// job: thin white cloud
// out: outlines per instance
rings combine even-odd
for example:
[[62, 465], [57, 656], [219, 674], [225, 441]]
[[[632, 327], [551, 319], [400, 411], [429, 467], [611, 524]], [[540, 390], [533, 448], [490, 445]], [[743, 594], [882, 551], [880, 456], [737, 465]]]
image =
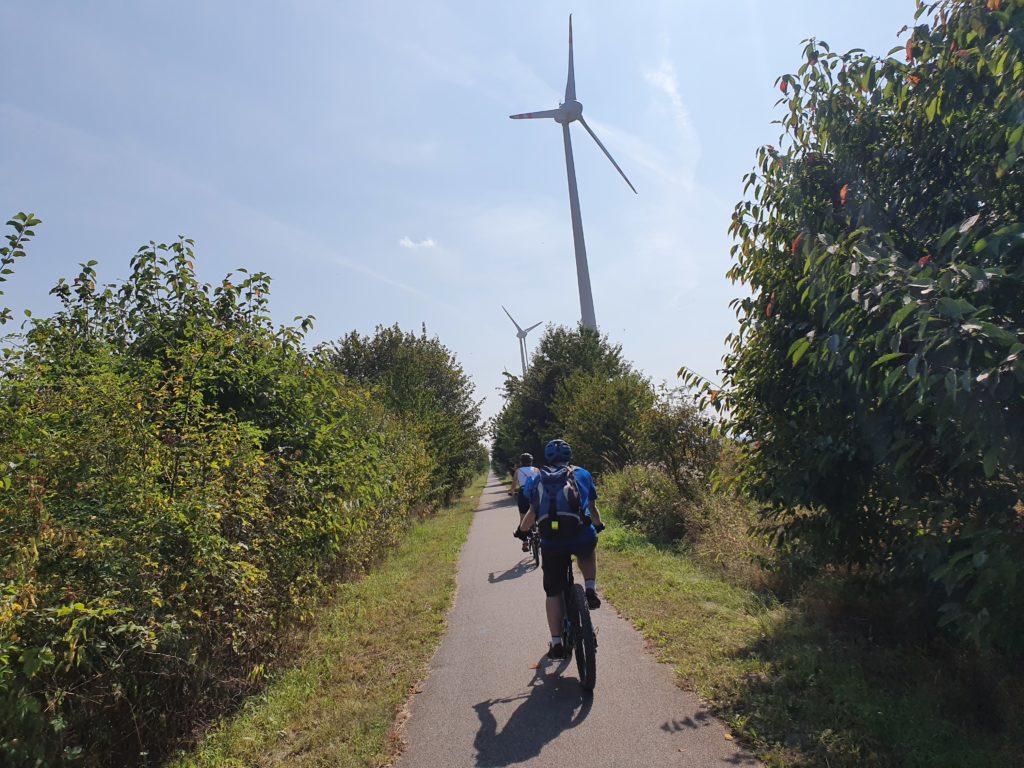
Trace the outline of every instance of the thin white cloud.
[[431, 238], [427, 238], [420, 241], [415, 241], [407, 236], [403, 236], [398, 242], [399, 245], [410, 250], [425, 249], [434, 249], [437, 245], [435, 240]]

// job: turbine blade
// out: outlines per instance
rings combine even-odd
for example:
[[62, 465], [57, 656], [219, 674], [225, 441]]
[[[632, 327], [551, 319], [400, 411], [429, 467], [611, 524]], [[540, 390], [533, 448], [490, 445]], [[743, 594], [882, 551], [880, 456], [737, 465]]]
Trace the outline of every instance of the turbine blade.
[[524, 333], [527, 333], [542, 324], [543, 320], [529, 327], [524, 330]]
[[513, 323], [518, 331], [522, 332], [522, 329], [514, 319], [505, 307], [502, 304], [502, 308]]
[[620, 174], [635, 194], [638, 194], [635, 188], [617, 163], [581, 115], [578, 120], [588, 132]]
[[553, 110], [548, 110], [510, 115], [510, 119], [530, 119], [553, 118], [560, 114], [561, 110], [557, 109], [551, 109]]
[[570, 13], [569, 20], [569, 48], [568, 73], [565, 94], [565, 101], [567, 102], [576, 100], [576, 96], [574, 74], [573, 53], [572, 30], [572, 17]]

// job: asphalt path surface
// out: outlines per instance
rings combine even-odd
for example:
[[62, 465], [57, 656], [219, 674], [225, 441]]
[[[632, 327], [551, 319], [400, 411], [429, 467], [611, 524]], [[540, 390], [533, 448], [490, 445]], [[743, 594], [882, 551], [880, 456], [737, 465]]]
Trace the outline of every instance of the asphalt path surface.
[[[582, 694], [574, 662], [544, 659], [548, 639], [541, 574], [511, 534], [519, 516], [514, 502], [492, 474], [485, 489], [460, 558], [456, 599], [448, 618], [448, 629], [432, 662], [428, 678], [412, 698], [402, 733], [405, 748], [397, 768], [494, 768], [517, 765], [606, 768], [634, 766], [760, 766], [759, 762], [727, 738], [727, 729], [711, 716], [696, 698], [675, 686], [670, 669], [650, 656], [638, 632], [606, 602], [591, 614], [598, 629], [597, 684], [592, 697]], [[598, 589], [600, 594], [600, 542], [598, 546]]]

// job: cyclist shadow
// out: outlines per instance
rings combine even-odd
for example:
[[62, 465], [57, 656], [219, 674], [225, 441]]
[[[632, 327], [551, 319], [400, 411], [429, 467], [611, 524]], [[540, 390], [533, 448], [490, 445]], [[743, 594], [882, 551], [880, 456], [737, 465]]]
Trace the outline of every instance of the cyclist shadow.
[[490, 572], [488, 575], [488, 583], [495, 583], [507, 580], [518, 578], [536, 569], [532, 557], [525, 557], [510, 569], [502, 572]]
[[[545, 745], [567, 730], [580, 724], [589, 714], [594, 698], [583, 694], [575, 677], [564, 678], [560, 676], [570, 662], [564, 659], [546, 675], [540, 663], [530, 683], [530, 693], [508, 698], [486, 700], [473, 706], [480, 721], [480, 728], [474, 740], [477, 768], [500, 768], [528, 760], [537, 756]], [[499, 733], [497, 720], [492, 710], [496, 706], [522, 700]]]

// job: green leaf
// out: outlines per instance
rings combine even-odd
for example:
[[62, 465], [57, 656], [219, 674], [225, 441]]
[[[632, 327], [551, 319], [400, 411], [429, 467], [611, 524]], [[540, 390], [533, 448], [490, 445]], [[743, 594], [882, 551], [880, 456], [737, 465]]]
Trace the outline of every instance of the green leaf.
[[998, 458], [998, 449], [995, 447], [991, 447], [985, 454], [983, 458], [983, 469], [986, 477], [992, 477], [994, 474], [996, 469]]
[[805, 338], [799, 338], [790, 347], [788, 355], [792, 360], [792, 364], [796, 366], [800, 360], [806, 353], [810, 347], [810, 342]]
[[893, 314], [889, 324], [889, 328], [898, 328], [907, 317], [917, 309], [919, 305], [914, 301], [909, 301]]
[[884, 355], [880, 357], [872, 364], [872, 368], [880, 366], [895, 360], [905, 358], [909, 353], [893, 352]]
[[936, 303], [936, 309], [938, 314], [957, 319], [961, 319], [965, 314], [977, 312], [977, 308], [973, 305], [965, 300], [961, 299], [953, 299], [949, 297], [942, 297]]

